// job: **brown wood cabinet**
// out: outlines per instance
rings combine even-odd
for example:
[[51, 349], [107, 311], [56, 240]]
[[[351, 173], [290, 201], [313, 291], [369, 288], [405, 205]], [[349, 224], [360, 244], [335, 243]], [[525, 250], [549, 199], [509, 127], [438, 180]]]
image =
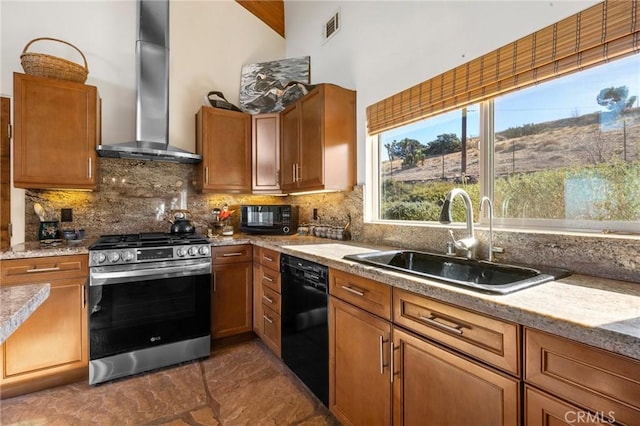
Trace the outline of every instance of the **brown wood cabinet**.
[[343, 425], [391, 425], [391, 377], [390, 362], [392, 349], [391, 334], [391, 323], [332, 296], [329, 300], [329, 364], [330, 378], [329, 409]]
[[[556, 397], [580, 408], [584, 417], [607, 423], [611, 417], [618, 424], [630, 425], [637, 424], [640, 417], [640, 362], [636, 360], [564, 338], [525, 327], [525, 382], [544, 391], [543, 395], [548, 395], [547, 401]], [[527, 418], [535, 418], [537, 412], [552, 410], [552, 405], [539, 398], [534, 405], [530, 402], [525, 408]], [[542, 425], [547, 423], [534, 423], [529, 425]], [[564, 421], [569, 422], [574, 419], [570, 418]], [[586, 414], [591, 412], [591, 418]]]
[[244, 113], [203, 106], [196, 115], [196, 152], [203, 156], [203, 161], [196, 165], [196, 176], [194, 182], [196, 189], [201, 192], [244, 193], [251, 193], [251, 116]]
[[395, 376], [394, 381], [394, 425], [473, 425], [477, 426], [518, 425], [520, 421], [520, 381], [462, 356], [451, 350], [425, 339], [413, 335], [399, 328], [395, 328], [393, 334], [395, 358], [393, 363]]
[[281, 291], [279, 265], [279, 261], [280, 253], [276, 251], [262, 247], [254, 246], [254, 282], [253, 280], [254, 298], [253, 327], [254, 331], [273, 352], [279, 357], [281, 356]]
[[357, 425], [391, 425], [392, 413], [391, 357], [393, 348], [392, 344], [391, 305], [391, 289], [389, 285], [370, 280], [331, 268], [329, 275], [329, 408], [342, 424]]
[[445, 345], [462, 352], [505, 371], [520, 378], [521, 366], [521, 331], [519, 325], [468, 310], [398, 288], [394, 288], [394, 323], [402, 326], [425, 337], [438, 341]]
[[351, 190], [355, 184], [356, 138], [355, 92], [330, 84], [319, 84], [314, 89], [281, 112], [281, 161], [280, 184], [282, 190], [289, 192], [327, 190]]
[[11, 193], [10, 152], [11, 125], [10, 122], [10, 99], [6, 97], [0, 97], [0, 250], [8, 250], [10, 246], [11, 233], [10, 228], [11, 204]]
[[559, 399], [529, 386], [525, 386], [524, 397], [524, 405], [526, 409], [524, 423], [527, 426], [544, 426], [551, 425], [556, 426], [565, 425], [569, 426], [578, 424], [583, 425], [608, 425], [615, 424], [615, 412], [605, 412], [593, 413]]
[[260, 114], [252, 116], [252, 193], [281, 193], [280, 186], [280, 115], [276, 113], [271, 114]]
[[252, 327], [252, 245], [239, 245], [235, 246], [212, 247], [212, 280], [211, 321], [211, 335], [213, 339], [232, 336], [251, 331]]
[[330, 409], [343, 424], [424, 425], [519, 425], [521, 420], [520, 326], [457, 307], [378, 282], [331, 268], [329, 273]]
[[99, 96], [96, 87], [67, 81], [31, 76], [14, 72], [14, 186], [20, 188], [91, 189], [96, 188], [96, 147], [100, 142], [101, 128]]
[[88, 375], [88, 343], [86, 291], [88, 272], [88, 257], [84, 255], [65, 256], [7, 260], [2, 261], [2, 286], [38, 283], [50, 283], [50, 295], [43, 303], [0, 347], [0, 363], [2, 370], [0, 381], [0, 393], [3, 399], [80, 380]]

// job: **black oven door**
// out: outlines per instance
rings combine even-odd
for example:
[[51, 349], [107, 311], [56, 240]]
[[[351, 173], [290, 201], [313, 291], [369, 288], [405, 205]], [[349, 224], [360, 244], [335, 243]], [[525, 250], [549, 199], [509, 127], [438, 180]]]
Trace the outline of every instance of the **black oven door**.
[[91, 360], [210, 335], [211, 264], [209, 258], [204, 261], [199, 260], [183, 265], [178, 265], [174, 262], [157, 262], [138, 265], [129, 265], [93, 268], [90, 273], [89, 298], [89, 343]]

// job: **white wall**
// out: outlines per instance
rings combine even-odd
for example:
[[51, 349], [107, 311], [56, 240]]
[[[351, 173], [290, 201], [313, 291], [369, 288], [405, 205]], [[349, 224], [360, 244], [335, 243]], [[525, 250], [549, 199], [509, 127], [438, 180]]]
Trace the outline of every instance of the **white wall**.
[[[573, 0], [553, 1], [421, 1], [285, 1], [286, 31], [286, 57], [310, 55], [312, 83], [331, 82], [357, 91], [358, 169], [358, 182], [364, 183], [365, 168], [366, 107], [378, 101], [563, 19], [598, 2]], [[340, 8], [343, 27], [323, 45], [321, 38], [322, 25]]]
[[[135, 0], [50, 1], [1, 0], [0, 5], [0, 94], [11, 97], [13, 89], [13, 72], [23, 72], [19, 58], [25, 45], [36, 37], [47, 36], [66, 40], [77, 46], [86, 55], [89, 66], [88, 84], [97, 86], [102, 99], [102, 142], [107, 144], [135, 140], [135, 46], [137, 22]], [[194, 114], [202, 103], [204, 95], [211, 90], [221, 90], [230, 102], [238, 104], [241, 68], [243, 64], [285, 58], [285, 40], [232, 0], [171, 0], [170, 33], [170, 138], [171, 144], [191, 151], [195, 150]], [[12, 188], [12, 220], [14, 232], [12, 245], [24, 241], [24, 191]], [[28, 51], [54, 54], [75, 61], [81, 61], [80, 55], [69, 48], [45, 41], [32, 44]]]

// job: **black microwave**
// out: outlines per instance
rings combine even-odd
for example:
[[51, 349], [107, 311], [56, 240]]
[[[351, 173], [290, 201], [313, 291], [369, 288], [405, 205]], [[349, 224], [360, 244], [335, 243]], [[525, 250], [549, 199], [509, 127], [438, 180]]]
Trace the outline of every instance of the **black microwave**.
[[256, 234], [287, 235], [293, 234], [297, 232], [297, 208], [290, 205], [241, 205], [240, 222], [240, 230], [245, 233]]

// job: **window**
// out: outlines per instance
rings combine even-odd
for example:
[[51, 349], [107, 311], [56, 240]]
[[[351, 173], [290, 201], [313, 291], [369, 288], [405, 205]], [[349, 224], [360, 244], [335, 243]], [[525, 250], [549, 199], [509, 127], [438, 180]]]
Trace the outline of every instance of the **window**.
[[494, 169], [492, 173], [494, 185], [495, 217], [503, 219], [502, 223], [512, 225], [535, 225], [546, 228], [558, 227], [566, 229], [625, 229], [629, 224], [637, 228], [640, 217], [640, 109], [637, 104], [640, 93], [640, 54], [625, 58], [526, 89], [495, 98], [494, 106]]
[[[640, 109], [637, 104], [640, 93], [640, 54], [627, 57], [472, 105], [377, 134], [374, 168], [378, 171], [376, 220], [438, 221], [441, 199], [452, 187], [462, 187], [471, 195], [477, 220], [480, 196], [488, 194], [494, 200], [496, 224], [548, 229], [637, 230], [640, 219]], [[454, 204], [454, 221], [464, 221], [464, 209]], [[483, 145], [487, 147], [489, 161], [479, 161]], [[479, 127], [496, 130], [492, 134], [480, 137]], [[491, 113], [480, 114], [481, 108]]]
[[[474, 105], [407, 126], [381, 133], [378, 139], [379, 173], [380, 190], [379, 219], [397, 220], [438, 221], [442, 196], [457, 185], [478, 183], [480, 174], [478, 149], [479, 105]], [[466, 185], [475, 197], [477, 206], [479, 192], [476, 185]]]

